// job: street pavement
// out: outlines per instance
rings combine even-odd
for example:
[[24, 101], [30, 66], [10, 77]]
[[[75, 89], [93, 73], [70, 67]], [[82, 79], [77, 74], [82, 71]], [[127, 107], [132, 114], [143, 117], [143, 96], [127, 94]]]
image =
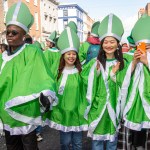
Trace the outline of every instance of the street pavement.
[[[59, 135], [59, 131], [57, 131], [48, 127], [44, 127], [42, 133], [43, 141], [39, 142], [38, 141], [39, 149], [40, 150], [60, 150]], [[90, 138], [87, 138], [86, 136], [86, 132], [84, 132], [83, 137], [83, 150], [90, 150], [91, 148], [91, 142]], [[5, 139], [3, 136], [1, 139], [0, 137], [0, 150], [7, 150], [6, 148]]]

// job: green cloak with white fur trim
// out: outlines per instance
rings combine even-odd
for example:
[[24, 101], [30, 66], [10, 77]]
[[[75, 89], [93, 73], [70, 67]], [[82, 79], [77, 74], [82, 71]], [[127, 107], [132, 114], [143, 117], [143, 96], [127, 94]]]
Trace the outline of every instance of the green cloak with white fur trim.
[[150, 81], [150, 54], [148, 51], [147, 53], [148, 67], [139, 62], [136, 67], [136, 68], [132, 77], [131, 83], [129, 87], [129, 92], [126, 101], [126, 105], [124, 110], [124, 114], [125, 126], [129, 128], [130, 129], [139, 131], [142, 129], [150, 129]]
[[76, 132], [83, 131], [87, 131], [88, 129], [88, 124], [86, 120], [84, 118], [84, 112], [87, 105], [87, 102], [85, 98], [86, 91], [81, 77], [76, 67], [71, 69], [64, 68], [64, 69], [61, 76], [57, 82], [57, 96], [59, 100], [59, 102], [57, 106], [53, 107], [53, 110], [48, 114], [50, 114], [50, 118], [48, 121], [48, 118], [46, 124], [49, 124], [50, 127], [64, 132], [68, 132], [72, 131]]
[[[111, 142], [115, 140], [119, 126], [119, 124], [121, 117], [122, 111], [124, 107], [124, 103], [122, 101], [121, 103], [122, 97], [123, 97], [127, 94], [127, 90], [126, 85], [129, 84], [130, 79], [127, 82], [127, 78], [129, 78], [128, 73], [131, 69], [131, 64], [127, 63], [129, 62], [124, 61], [125, 65], [124, 69], [118, 72], [115, 76], [111, 73], [112, 67], [112, 66], [116, 64], [117, 60], [107, 60], [106, 63], [106, 67], [105, 71], [100, 63], [100, 72], [101, 73], [97, 72], [96, 65], [97, 63], [95, 59], [92, 59], [88, 64], [84, 66], [83, 71], [81, 75], [86, 83], [88, 79], [88, 85], [86, 97], [89, 104], [85, 112], [85, 118], [87, 118], [89, 123], [88, 136], [92, 138], [94, 140], [110, 140]], [[90, 67], [90, 72], [89, 70]], [[122, 95], [123, 92], [123, 96]]]
[[59, 67], [60, 58], [61, 56], [60, 49], [59, 51], [56, 47], [52, 47], [54, 48], [48, 49], [45, 51], [44, 50], [44, 55], [48, 64], [48, 66], [55, 78], [56, 78], [58, 71], [59, 70], [55, 69]]
[[[140, 62], [137, 64], [132, 77], [131, 83], [129, 88], [129, 92], [126, 101], [126, 105], [124, 110], [124, 114], [125, 126], [129, 128], [130, 129], [139, 131], [144, 128], [150, 129], [150, 81], [149, 83], [150, 77], [150, 52], [147, 51], [146, 53], [148, 64], [148, 66], [145, 65]], [[150, 22], [150, 16], [148, 16], [145, 14], [137, 21], [132, 30], [132, 36], [137, 46], [139, 42], [141, 42], [150, 43], [150, 34], [149, 30]]]
[[[32, 131], [39, 125], [43, 125], [43, 120], [41, 116], [39, 98], [41, 92], [46, 96], [50, 96], [57, 100], [55, 93], [55, 84], [51, 73], [48, 68], [42, 51], [33, 45], [24, 44], [23, 46], [17, 49], [17, 52], [9, 56], [6, 51], [1, 55], [0, 60], [0, 94], [1, 92], [0, 99], [0, 117], [4, 125], [4, 129], [10, 132], [11, 135], [17, 135], [30, 133]], [[55, 100], [53, 104], [55, 106]]]

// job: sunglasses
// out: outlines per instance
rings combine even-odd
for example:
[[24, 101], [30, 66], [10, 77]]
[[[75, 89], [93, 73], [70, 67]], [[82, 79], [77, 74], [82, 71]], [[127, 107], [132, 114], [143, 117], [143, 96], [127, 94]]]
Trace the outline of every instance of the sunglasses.
[[9, 35], [11, 32], [11, 35], [16, 36], [18, 33], [19, 35], [19, 32], [15, 30], [7, 30], [6, 33], [6, 35]]

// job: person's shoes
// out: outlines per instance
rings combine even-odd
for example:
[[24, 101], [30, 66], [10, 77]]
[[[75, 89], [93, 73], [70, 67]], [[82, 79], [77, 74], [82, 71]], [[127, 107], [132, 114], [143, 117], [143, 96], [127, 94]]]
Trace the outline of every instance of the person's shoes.
[[41, 136], [39, 132], [37, 135], [36, 133], [37, 139], [38, 143], [39, 142], [43, 140], [42, 136]]

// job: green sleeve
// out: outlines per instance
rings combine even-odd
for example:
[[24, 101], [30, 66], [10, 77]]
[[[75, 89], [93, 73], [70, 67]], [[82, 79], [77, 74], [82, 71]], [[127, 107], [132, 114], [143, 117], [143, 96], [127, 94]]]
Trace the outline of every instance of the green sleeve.
[[46, 61], [49, 67], [52, 65], [52, 61], [50, 52], [51, 51], [47, 50], [42, 54], [44, 54]]
[[80, 46], [79, 51], [79, 58], [81, 63], [86, 60], [88, 48], [90, 44], [87, 42], [85, 42]]

